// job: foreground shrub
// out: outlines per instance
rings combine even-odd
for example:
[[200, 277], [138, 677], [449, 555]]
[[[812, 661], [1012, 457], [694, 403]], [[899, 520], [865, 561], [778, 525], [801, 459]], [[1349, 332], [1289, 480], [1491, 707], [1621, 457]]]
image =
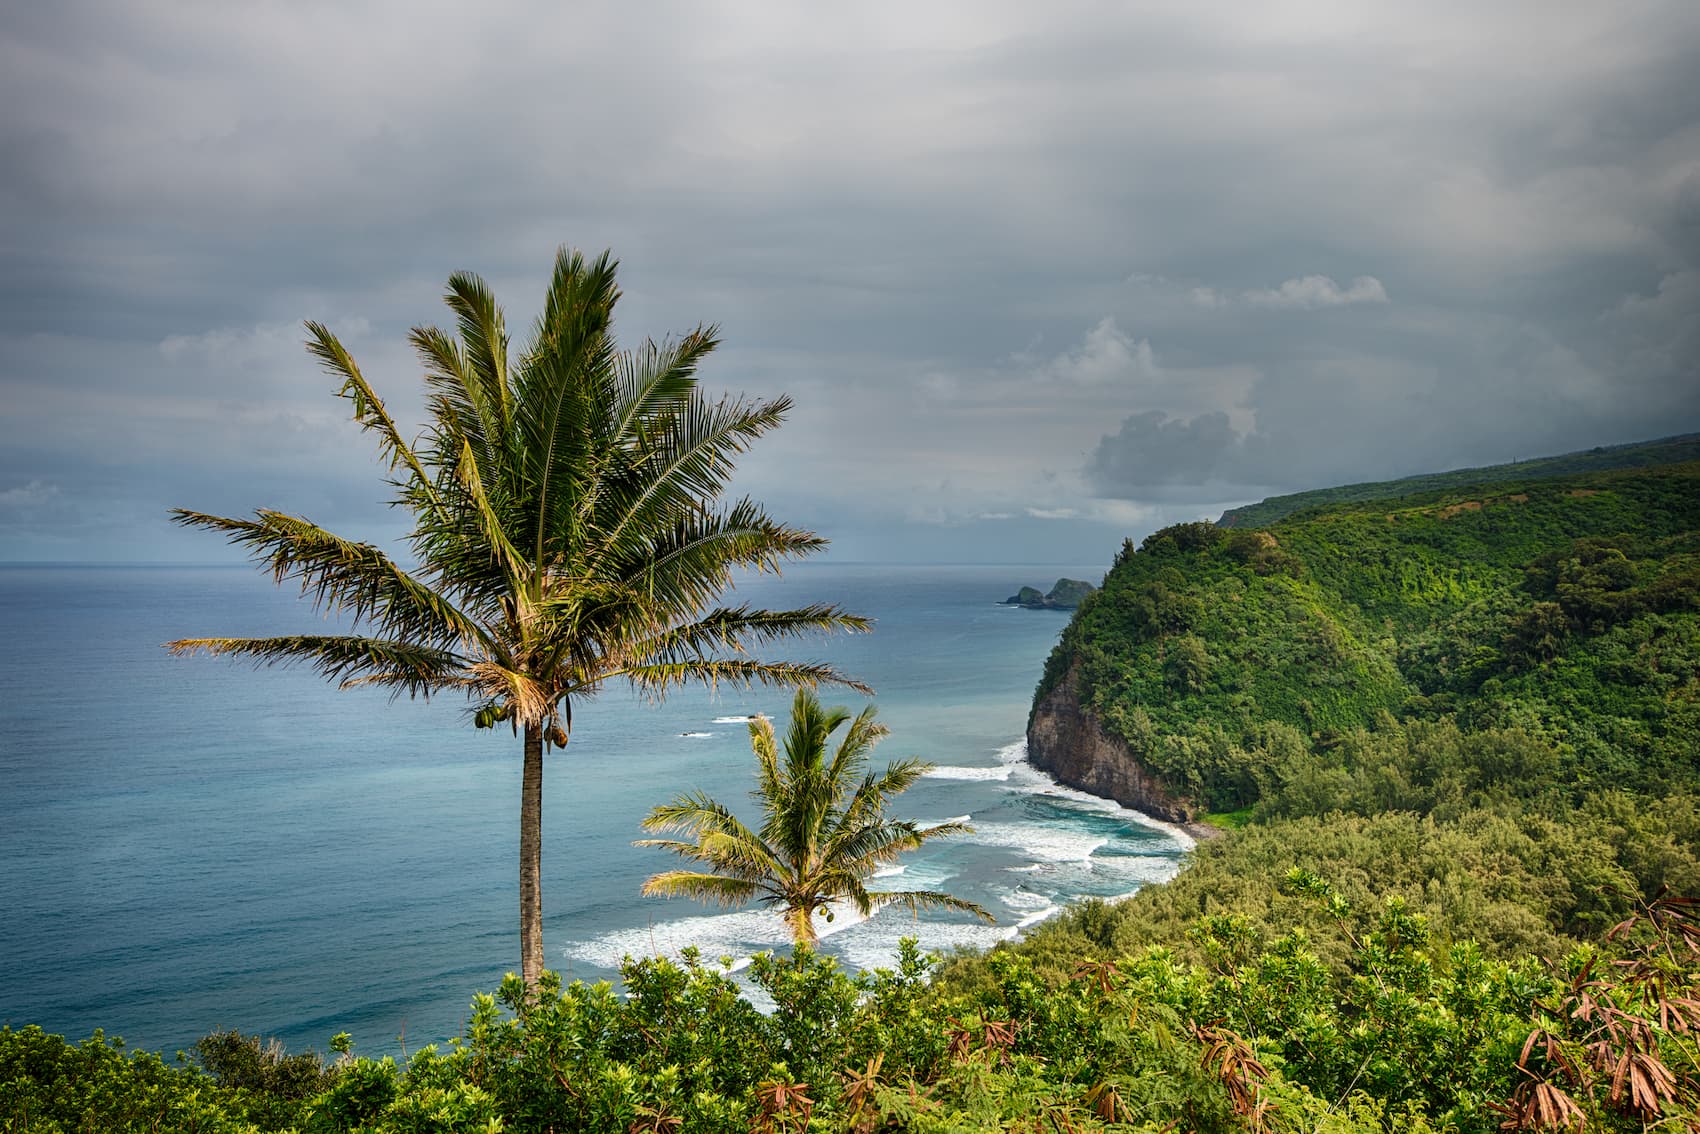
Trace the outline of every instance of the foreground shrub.
[[1642, 903], [1612, 932], [1551, 965], [1531, 955], [1496, 960], [1473, 943], [1436, 941], [1428, 920], [1396, 896], [1362, 911], [1327, 879], [1299, 868], [1282, 879], [1283, 892], [1316, 912], [1312, 924], [1269, 939], [1243, 914], [1210, 914], [1193, 925], [1189, 945], [1199, 962], [1159, 944], [1080, 964], [1066, 974], [1030, 946], [955, 960], [948, 980], [929, 982], [931, 963], [907, 940], [894, 970], [852, 975], [807, 948], [751, 962], [752, 989], [696, 955], [626, 962], [624, 996], [607, 983], [565, 985], [548, 973], [533, 991], [511, 976], [495, 996], [478, 996], [465, 1036], [406, 1061], [343, 1058], [332, 1066], [227, 1032], [198, 1045], [205, 1072], [126, 1053], [100, 1036], [76, 1048], [33, 1028], [0, 1031], [0, 1117], [6, 1132], [299, 1130], [300, 1134], [382, 1134], [846, 1132], [1185, 1130], [1205, 1134], [1488, 1134], [1568, 1128], [1629, 1133], [1664, 1125], [1700, 1128], [1700, 904], [1670, 897]]
[[67, 1134], [86, 1132], [121, 1134], [164, 1131], [192, 1134], [251, 1134], [264, 1128], [249, 1120], [241, 1093], [225, 1089], [203, 1073], [185, 1066], [169, 1066], [153, 1053], [126, 1054], [121, 1039], [108, 1039], [100, 1032], [77, 1046], [32, 1025], [18, 1030], [0, 1026], [0, 1126], [9, 1134]]

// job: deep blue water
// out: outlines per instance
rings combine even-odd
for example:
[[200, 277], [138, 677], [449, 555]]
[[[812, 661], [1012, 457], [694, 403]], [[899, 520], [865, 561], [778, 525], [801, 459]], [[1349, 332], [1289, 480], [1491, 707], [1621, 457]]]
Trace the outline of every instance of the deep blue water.
[[[0, 574], [0, 856], [0, 1023], [34, 1023], [78, 1039], [100, 1026], [137, 1046], [172, 1051], [217, 1028], [238, 1028], [317, 1048], [345, 1029], [369, 1055], [456, 1035], [474, 992], [492, 990], [517, 963], [518, 742], [506, 730], [474, 731], [458, 701], [389, 702], [381, 692], [337, 690], [305, 671], [261, 670], [217, 659], [169, 657], [159, 644], [175, 637], [310, 632], [323, 626], [292, 590], [279, 590], [249, 567], [10, 567]], [[1103, 568], [932, 567], [816, 564], [740, 584], [736, 597], [766, 607], [829, 600], [879, 620], [874, 634], [808, 642], [788, 654], [823, 659], [872, 684], [890, 736], [874, 760], [916, 755], [940, 767], [897, 802], [896, 814], [930, 821], [970, 815], [975, 835], [925, 846], [892, 881], [971, 897], [996, 913], [998, 926], [886, 910], [865, 923], [838, 917], [822, 944], [850, 965], [885, 964], [905, 933], [931, 948], [990, 943], [1082, 894], [1119, 895], [1173, 872], [1186, 839], [1107, 803], [1059, 789], [1023, 763], [1020, 743], [1034, 682], [1067, 616], [996, 605], [1021, 584], [1048, 585], [1059, 573], [1097, 581]], [[571, 978], [616, 979], [620, 956], [699, 945], [710, 958], [784, 946], [777, 915], [639, 897], [641, 880], [678, 860], [631, 844], [647, 809], [682, 790], [703, 789], [748, 816], [753, 761], [742, 717], [760, 710], [783, 724], [788, 693], [686, 690], [655, 706], [620, 689], [576, 708], [572, 745], [546, 762], [543, 876], [547, 962]], [[826, 691], [824, 700], [860, 709], [862, 697]]]

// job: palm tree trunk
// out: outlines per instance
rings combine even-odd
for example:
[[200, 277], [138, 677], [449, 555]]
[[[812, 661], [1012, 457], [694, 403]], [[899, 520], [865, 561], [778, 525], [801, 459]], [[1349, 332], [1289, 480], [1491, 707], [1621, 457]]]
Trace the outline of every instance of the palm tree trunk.
[[544, 954], [542, 941], [540, 876], [543, 733], [540, 724], [527, 724], [525, 728], [520, 826], [520, 932], [522, 960], [522, 976], [528, 989], [536, 989], [544, 967]]
[[806, 945], [812, 948], [818, 945], [818, 938], [813, 923], [811, 913], [807, 906], [795, 906], [787, 911], [786, 916], [793, 939], [794, 946]]

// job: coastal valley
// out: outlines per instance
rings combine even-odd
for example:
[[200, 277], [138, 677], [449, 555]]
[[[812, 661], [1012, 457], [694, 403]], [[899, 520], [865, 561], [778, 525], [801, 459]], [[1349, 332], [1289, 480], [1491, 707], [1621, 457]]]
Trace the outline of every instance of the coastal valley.
[[1101, 586], [1011, 601], [1075, 609], [1038, 679], [1027, 734], [1029, 760], [1061, 782], [1189, 829], [1199, 842], [1179, 876], [1119, 902], [1085, 901], [1000, 947], [929, 958], [907, 945], [894, 969], [854, 974], [805, 946], [751, 963], [760, 1010], [714, 957], [628, 959], [622, 987], [511, 980], [475, 1002], [463, 1037], [400, 1060], [363, 1058], [338, 1037], [324, 1054], [290, 1054], [237, 1031], [210, 1036], [181, 1061], [129, 1054], [100, 1036], [76, 1046], [32, 1028], [0, 1030], [0, 1118], [9, 1130], [567, 1131], [1186, 1130], [1215, 1132], [1644, 1130], [1700, 1124], [1700, 593], [1700, 438], [1685, 437], [1511, 465], [1280, 498], [1125, 543]]

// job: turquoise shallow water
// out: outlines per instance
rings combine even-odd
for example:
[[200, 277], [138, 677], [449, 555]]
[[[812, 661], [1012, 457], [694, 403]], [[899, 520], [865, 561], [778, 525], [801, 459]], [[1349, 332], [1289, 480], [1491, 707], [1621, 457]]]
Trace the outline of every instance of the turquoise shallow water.
[[[297, 598], [245, 568], [0, 567], [0, 627], [11, 646], [0, 664], [0, 1021], [37, 1024], [78, 1039], [99, 1026], [140, 1046], [173, 1050], [214, 1029], [235, 1027], [317, 1047], [344, 1029], [371, 1055], [456, 1034], [473, 992], [491, 990], [517, 962], [518, 743], [508, 732], [472, 730], [460, 703], [388, 702], [381, 693], [339, 692], [308, 673], [168, 656], [158, 645], [175, 636], [293, 633], [323, 626]], [[829, 600], [878, 619], [874, 634], [808, 643], [790, 653], [827, 660], [876, 686], [881, 717], [893, 730], [875, 760], [915, 755], [940, 767], [897, 802], [897, 814], [930, 821], [969, 815], [976, 834], [922, 848], [892, 881], [955, 892], [990, 907], [999, 925], [889, 910], [866, 922], [838, 917], [822, 944], [849, 965], [884, 964], [906, 933], [932, 948], [995, 942], [1080, 894], [1119, 895], [1174, 872], [1186, 837], [1101, 801], [1061, 789], [1023, 763], [1020, 740], [1034, 683], [1067, 615], [996, 605], [1023, 582], [1045, 587], [1059, 574], [1098, 580], [1103, 568], [932, 567], [819, 564], [741, 583], [736, 599], [770, 607]], [[747, 814], [752, 765], [744, 716], [759, 711], [783, 719], [788, 694], [688, 691], [655, 706], [617, 690], [576, 709], [572, 746], [546, 764], [543, 879], [548, 963], [571, 978], [614, 979], [621, 956], [699, 946], [710, 958], [784, 946], [778, 917], [758, 908], [730, 912], [638, 896], [640, 881], [677, 860], [630, 844], [647, 809], [684, 789], [703, 789]], [[860, 708], [863, 698], [827, 691], [825, 700]]]

